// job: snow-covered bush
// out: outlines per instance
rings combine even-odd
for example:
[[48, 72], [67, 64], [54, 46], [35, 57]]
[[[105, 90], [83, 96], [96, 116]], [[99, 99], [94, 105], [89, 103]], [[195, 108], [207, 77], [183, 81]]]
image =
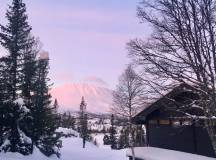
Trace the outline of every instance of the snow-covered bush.
[[79, 133], [76, 131], [75, 131], [72, 129], [59, 127], [56, 131], [57, 132], [61, 134], [61, 136], [66, 137], [79, 137]]

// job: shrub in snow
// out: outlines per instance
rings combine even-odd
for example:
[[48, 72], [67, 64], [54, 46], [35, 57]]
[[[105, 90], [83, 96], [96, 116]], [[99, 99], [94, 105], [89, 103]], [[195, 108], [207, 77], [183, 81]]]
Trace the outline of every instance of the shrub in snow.
[[111, 144], [109, 135], [105, 135], [103, 139], [104, 146], [105, 145], [110, 145]]
[[72, 129], [59, 127], [56, 131], [57, 132], [61, 134], [63, 138], [64, 137], [78, 137], [79, 135], [80, 134]]
[[61, 137], [59, 133], [58, 135], [55, 136], [57, 137], [53, 137], [47, 136], [48, 137], [43, 137], [39, 140], [38, 140], [36, 145], [43, 154], [49, 157], [50, 156], [54, 154], [56, 154], [57, 157], [60, 157], [60, 149], [62, 146], [62, 142], [58, 139]]

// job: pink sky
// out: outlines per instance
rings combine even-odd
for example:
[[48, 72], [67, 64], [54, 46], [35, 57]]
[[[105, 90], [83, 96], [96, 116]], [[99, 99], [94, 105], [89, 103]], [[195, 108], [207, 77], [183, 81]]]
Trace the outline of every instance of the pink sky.
[[[65, 84], [81, 83], [83, 82], [98, 85], [104, 84], [107, 88], [114, 89], [119, 76], [130, 61], [127, 57], [126, 43], [131, 39], [138, 37], [146, 37], [150, 33], [148, 27], [140, 24], [136, 16], [136, 9], [137, 5], [140, 0], [124, 0], [124, 2], [119, 0], [108, 0], [110, 1], [93, 0], [89, 1], [85, 0], [38, 0], [30, 1], [24, 0], [27, 4], [27, 9], [29, 16], [29, 21], [33, 28], [33, 35], [39, 37], [43, 45], [43, 50], [49, 52], [51, 70], [50, 71], [50, 77], [55, 87], [65, 86]], [[0, 17], [4, 17], [5, 12], [7, 7], [7, 3], [10, 3], [10, 0], [1, 0], [1, 4]], [[61, 90], [62, 94], [68, 93], [67, 88], [65, 90]], [[0, 23], [5, 23], [5, 20], [1, 18]], [[70, 101], [65, 98], [63, 103]]]

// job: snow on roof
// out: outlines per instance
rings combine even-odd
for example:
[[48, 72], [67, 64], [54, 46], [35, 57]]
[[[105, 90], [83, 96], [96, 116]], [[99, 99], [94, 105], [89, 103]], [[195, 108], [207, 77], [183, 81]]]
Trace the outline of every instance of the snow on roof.
[[[135, 150], [135, 157], [140, 159], [149, 160], [216, 160], [216, 158], [212, 158], [204, 156], [188, 153], [177, 151], [165, 149], [150, 147], [136, 147]], [[127, 156], [132, 156], [131, 151], [131, 149], [128, 149], [127, 152]]]
[[[193, 90], [193, 92], [197, 89], [192, 86], [188, 84], [183, 83], [179, 85], [174, 88], [171, 88], [163, 92], [163, 94], [162, 94], [157, 98], [153, 100], [155, 101], [153, 101], [140, 112], [138, 113], [134, 116], [133, 117], [135, 121], [136, 117], [137, 117], [141, 116], [144, 117], [149, 114], [156, 110], [157, 109], [161, 107], [162, 106], [157, 104], [159, 103], [163, 100], [168, 98], [169, 99], [171, 98], [172, 100], [172, 96], [176, 94], [177, 92], [178, 94], [186, 91], [188, 92], [192, 92]], [[198, 108], [198, 106], [193, 106], [195, 109], [195, 107]], [[199, 108], [201, 108], [200, 106]]]

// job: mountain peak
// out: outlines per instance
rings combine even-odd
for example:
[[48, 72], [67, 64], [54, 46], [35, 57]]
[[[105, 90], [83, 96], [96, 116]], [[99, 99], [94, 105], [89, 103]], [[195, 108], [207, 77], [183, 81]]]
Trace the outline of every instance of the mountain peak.
[[109, 89], [104, 87], [101, 87], [94, 85], [86, 83], [68, 83], [63, 85], [54, 87], [51, 91], [53, 98], [57, 98], [61, 107], [60, 106], [60, 110], [79, 110], [79, 106], [81, 101], [81, 99], [84, 95], [87, 105], [87, 110], [88, 112], [97, 113], [107, 113], [109, 112], [112, 105], [112, 90]]

